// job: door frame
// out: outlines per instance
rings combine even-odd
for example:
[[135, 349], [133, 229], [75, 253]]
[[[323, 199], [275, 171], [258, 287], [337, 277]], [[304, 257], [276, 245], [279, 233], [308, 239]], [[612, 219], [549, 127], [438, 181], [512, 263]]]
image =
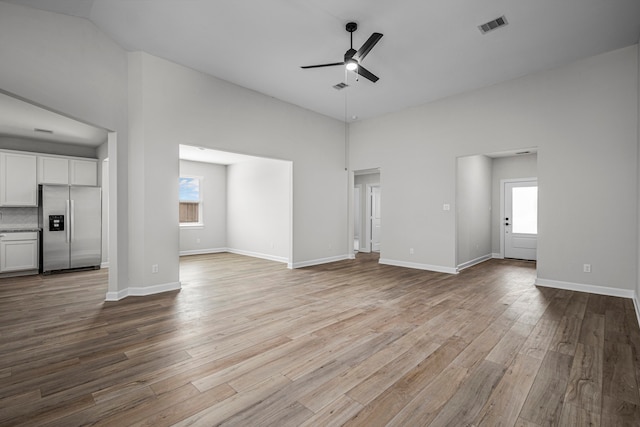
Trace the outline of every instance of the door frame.
[[367, 245], [367, 252], [374, 252], [373, 248], [372, 235], [372, 206], [373, 188], [381, 188], [380, 183], [376, 184], [366, 184], [366, 193], [367, 191], [366, 200], [366, 229], [365, 234]]
[[527, 178], [518, 178], [504, 179], [500, 180], [500, 215], [499, 219], [500, 227], [500, 251], [499, 258], [504, 260], [505, 252], [505, 224], [504, 220], [505, 214], [505, 188], [506, 184], [511, 183], [515, 183], [530, 182], [535, 181], [537, 187], [538, 181], [538, 177], [529, 177]]

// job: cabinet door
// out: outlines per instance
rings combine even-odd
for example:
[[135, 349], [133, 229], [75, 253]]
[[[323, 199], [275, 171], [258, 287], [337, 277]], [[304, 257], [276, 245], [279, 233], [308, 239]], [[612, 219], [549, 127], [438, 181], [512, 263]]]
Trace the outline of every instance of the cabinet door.
[[36, 156], [10, 153], [0, 153], [0, 206], [37, 206], [37, 201]]
[[64, 158], [38, 156], [38, 184], [62, 184], [64, 185], [69, 184], [69, 160]]
[[73, 159], [69, 161], [70, 169], [69, 168], [70, 177], [70, 185], [80, 185], [97, 186], [97, 161], [93, 160], [77, 160]]
[[37, 240], [13, 240], [9, 241], [0, 241], [0, 272], [6, 272], [37, 269], [38, 267], [38, 249]]

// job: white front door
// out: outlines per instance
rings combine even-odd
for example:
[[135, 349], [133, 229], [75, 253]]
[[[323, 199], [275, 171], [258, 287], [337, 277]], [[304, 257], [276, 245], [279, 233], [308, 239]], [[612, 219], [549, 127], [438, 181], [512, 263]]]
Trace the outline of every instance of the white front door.
[[528, 180], [530, 181], [504, 182], [504, 217], [502, 218], [504, 234], [504, 257], [531, 260], [537, 260], [537, 209], [538, 193], [537, 180]]
[[380, 187], [376, 186], [372, 186], [371, 189], [371, 247], [372, 251], [380, 251], [381, 225], [380, 200]]

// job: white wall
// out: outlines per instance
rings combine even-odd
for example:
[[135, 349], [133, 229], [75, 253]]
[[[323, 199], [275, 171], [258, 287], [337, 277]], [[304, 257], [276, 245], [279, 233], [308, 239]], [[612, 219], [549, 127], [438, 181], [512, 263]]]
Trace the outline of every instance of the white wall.
[[113, 220], [111, 224], [112, 234], [117, 236], [117, 261], [112, 259], [110, 263], [109, 292], [119, 292], [128, 285], [127, 217], [127, 59], [125, 51], [108, 38], [87, 20], [32, 9], [0, 1], [0, 89], [6, 92], [34, 102], [49, 109], [94, 125], [117, 132], [117, 152], [110, 153], [111, 167], [117, 171], [111, 178], [115, 181], [117, 175], [117, 189], [112, 188], [112, 193], [118, 197], [110, 205]]
[[537, 177], [537, 154], [523, 155], [497, 158], [493, 159], [492, 166], [492, 180], [491, 235], [491, 248], [493, 254], [500, 254], [501, 227], [500, 202], [501, 194], [501, 180], [510, 179]]
[[279, 160], [260, 159], [229, 165], [227, 169], [227, 245], [230, 251], [282, 262], [289, 262], [291, 246], [291, 163]]
[[457, 226], [456, 230], [457, 238], [457, 267], [460, 268], [472, 265], [491, 256], [491, 189], [492, 159], [483, 155], [475, 155], [457, 158], [457, 183], [456, 204]]
[[[158, 290], [170, 288], [178, 281], [179, 231], [175, 225], [178, 220], [176, 202], [178, 196], [176, 183], [179, 175], [178, 144], [187, 144], [257, 156], [293, 161], [293, 266], [348, 257], [347, 242], [347, 176], [344, 167], [344, 125], [340, 122], [144, 53], [131, 53], [129, 65], [129, 117], [131, 129], [129, 159], [132, 164], [130, 182], [130, 222], [131, 280], [138, 286]], [[159, 273], [152, 273], [150, 267], [158, 263]]]
[[21, 138], [3, 135], [0, 135], [0, 148], [5, 149], [49, 154], [91, 158], [98, 158], [97, 149], [92, 147], [48, 141], [26, 138]]
[[[539, 211], [538, 278], [554, 285], [577, 284], [629, 291], [635, 288], [637, 273], [637, 208], [638, 94], [637, 45], [578, 61], [560, 68], [531, 75], [378, 118], [355, 123], [350, 127], [351, 169], [357, 170], [380, 166], [384, 174], [384, 197], [382, 201], [385, 237], [381, 258], [430, 267], [454, 268], [456, 253], [454, 205], [449, 212], [442, 210], [442, 203], [455, 203], [456, 158], [460, 156], [505, 151], [525, 147], [538, 147]], [[582, 263], [592, 263], [592, 274], [582, 273]], [[415, 247], [415, 254], [409, 259], [408, 250]]]
[[203, 226], [189, 227], [180, 227], [180, 255], [217, 252], [226, 250], [227, 244], [227, 166], [208, 163], [180, 160], [180, 176], [188, 175], [202, 177], [201, 188], [203, 203], [202, 209], [203, 217]]

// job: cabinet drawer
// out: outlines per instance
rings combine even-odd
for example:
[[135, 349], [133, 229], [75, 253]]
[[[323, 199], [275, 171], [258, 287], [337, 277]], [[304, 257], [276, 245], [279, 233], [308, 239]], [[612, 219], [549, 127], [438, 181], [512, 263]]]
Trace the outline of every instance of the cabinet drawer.
[[32, 240], [37, 240], [38, 236], [38, 232], [5, 232], [0, 234], [0, 239], [4, 242], [9, 241]]

